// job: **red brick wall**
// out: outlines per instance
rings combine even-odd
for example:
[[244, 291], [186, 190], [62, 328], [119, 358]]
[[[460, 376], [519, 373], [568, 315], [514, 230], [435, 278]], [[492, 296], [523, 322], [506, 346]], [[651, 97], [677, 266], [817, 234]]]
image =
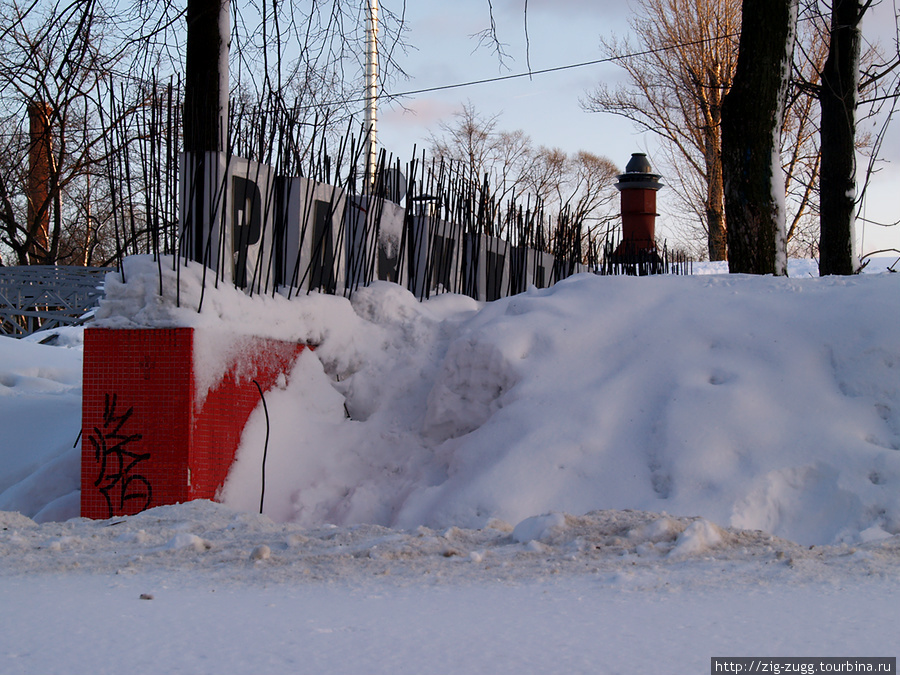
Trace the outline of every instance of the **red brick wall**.
[[623, 240], [638, 243], [638, 249], [655, 248], [656, 190], [645, 188], [629, 188], [620, 191], [621, 213], [623, 225]]
[[200, 498], [213, 499], [226, 478], [247, 419], [260, 400], [255, 380], [264, 392], [272, 387], [280, 374], [288, 372], [304, 346], [272, 340], [251, 339], [241, 361], [231, 364], [223, 380], [207, 393], [201, 410], [196, 409], [196, 388], [193, 329], [113, 329], [91, 328], [86, 329], [84, 343], [81, 513], [83, 517], [100, 518], [133, 514], [148, 508]]
[[304, 346], [275, 340], [254, 339], [249, 349], [244, 350], [242, 363], [233, 365], [219, 384], [208, 393], [202, 407], [195, 417], [190, 465], [192, 469], [190, 498], [213, 499], [226, 478], [238, 447], [243, 429], [250, 415], [260, 402], [260, 395], [254, 380], [258, 383], [263, 392], [268, 391], [282, 373], [288, 373]]

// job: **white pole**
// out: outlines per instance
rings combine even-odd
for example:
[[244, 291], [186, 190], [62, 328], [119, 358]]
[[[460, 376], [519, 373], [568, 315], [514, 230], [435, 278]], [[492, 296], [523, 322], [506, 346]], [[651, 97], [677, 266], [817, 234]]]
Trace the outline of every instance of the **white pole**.
[[378, 61], [377, 40], [378, 26], [378, 0], [368, 0], [368, 16], [366, 36], [367, 55], [366, 64], [366, 94], [365, 129], [368, 136], [368, 145], [366, 169], [366, 179], [374, 186], [377, 157], [377, 125]]

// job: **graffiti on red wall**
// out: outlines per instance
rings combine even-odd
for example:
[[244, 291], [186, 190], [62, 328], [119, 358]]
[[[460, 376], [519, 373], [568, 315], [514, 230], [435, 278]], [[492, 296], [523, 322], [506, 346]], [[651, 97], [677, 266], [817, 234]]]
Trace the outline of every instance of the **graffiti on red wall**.
[[122, 412], [117, 411], [118, 402], [116, 393], [104, 395], [104, 411], [101, 426], [95, 426], [87, 438], [93, 449], [94, 460], [99, 465], [95, 485], [104, 497], [108, 508], [108, 517], [125, 513], [136, 513], [149, 507], [152, 500], [152, 485], [146, 477], [136, 472], [141, 462], [149, 459], [151, 454], [138, 452], [135, 446], [143, 437], [140, 433], [127, 434], [125, 428], [134, 411], [133, 406]]

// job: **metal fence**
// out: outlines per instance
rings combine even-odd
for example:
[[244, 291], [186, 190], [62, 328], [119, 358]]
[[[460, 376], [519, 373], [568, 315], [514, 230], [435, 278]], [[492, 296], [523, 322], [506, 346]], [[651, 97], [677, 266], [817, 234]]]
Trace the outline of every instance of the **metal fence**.
[[102, 268], [47, 266], [20, 266], [16, 267], [0, 267], [0, 332], [8, 336], [21, 337], [38, 331], [69, 325], [78, 325], [89, 318], [91, 310], [95, 308], [103, 294], [104, 275], [111, 270]]

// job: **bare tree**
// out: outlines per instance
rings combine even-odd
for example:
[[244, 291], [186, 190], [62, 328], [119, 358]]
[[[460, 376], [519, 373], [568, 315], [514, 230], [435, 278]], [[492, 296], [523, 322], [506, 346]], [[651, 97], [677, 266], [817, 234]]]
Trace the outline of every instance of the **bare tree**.
[[782, 163], [785, 197], [785, 237], [788, 254], [793, 257], [814, 258], [818, 256], [818, 203], [821, 154], [819, 150], [819, 111], [817, 103], [817, 89], [828, 50], [827, 33], [823, 22], [815, 17], [805, 17], [805, 21], [798, 21], [792, 79], [789, 86], [781, 134], [782, 142]]
[[637, 10], [629, 23], [641, 42], [610, 39], [603, 42], [607, 54], [614, 57], [627, 74], [629, 83], [613, 90], [601, 84], [582, 101], [586, 111], [615, 113], [633, 121], [638, 127], [656, 134], [665, 140], [680, 171], [675, 171], [675, 186], [686, 203], [697, 204], [696, 197], [701, 197], [702, 209], [698, 209], [706, 234], [709, 259], [724, 260], [727, 255], [721, 160], [721, 110], [724, 97], [730, 86], [736, 60], [737, 37], [740, 26], [740, 5], [738, 0], [637, 0]]
[[105, 44], [110, 21], [96, 3], [77, 3], [36, 8], [32, 4], [25, 13], [14, 3], [0, 7], [8, 27], [0, 48], [0, 113], [3, 117], [6, 165], [0, 171], [0, 222], [2, 226], [2, 241], [18, 264], [46, 264], [85, 261], [87, 247], [97, 248], [88, 241], [78, 243], [79, 237], [70, 235], [68, 226], [80, 216], [75, 195], [90, 193], [88, 176], [99, 171], [107, 157], [103, 142], [116, 120], [109, 115], [103, 120], [96, 114], [109, 76], [120, 61], [121, 51]]
[[732, 86], [724, 100], [722, 110], [722, 150], [726, 216], [728, 221], [729, 270], [733, 273], [748, 273], [785, 275], [787, 271], [784, 223], [785, 219], [780, 156], [781, 136], [792, 67], [797, 17], [797, 0], [744, 0], [742, 25], [738, 60]]
[[[605, 41], [606, 51], [624, 67], [630, 83], [613, 90], [600, 85], [583, 103], [587, 110], [615, 113], [631, 119], [642, 129], [652, 131], [662, 138], [660, 165], [668, 165], [667, 182], [675, 190], [676, 208], [687, 215], [678, 233], [686, 245], [702, 249], [712, 259], [724, 259], [727, 227], [724, 210], [721, 164], [721, 105], [734, 77], [740, 25], [740, 0], [704, 0], [695, 3], [682, 0], [641, 0], [640, 15], [631, 21], [640, 39], [640, 43]], [[801, 254], [815, 253], [818, 237], [817, 207], [819, 159], [818, 142], [818, 112], [815, 89], [827, 54], [827, 35], [820, 22], [807, 21], [800, 25], [795, 73], [785, 113], [781, 151], [788, 224], [786, 234], [787, 246]]]
[[430, 138], [432, 155], [455, 163], [467, 184], [476, 188], [482, 185], [486, 175], [491, 177], [492, 190], [496, 190], [500, 197], [516, 189], [521, 183], [517, 176], [521, 169], [524, 158], [530, 155], [530, 140], [521, 132], [508, 133], [497, 131], [499, 115], [487, 117], [478, 112], [471, 102], [466, 102], [450, 121], [443, 121], [438, 124], [439, 133], [432, 133]]
[[864, 15], [874, 5], [873, 0], [834, 0], [831, 4], [828, 57], [824, 65], [818, 96], [821, 113], [821, 138], [822, 166], [820, 208], [820, 274], [852, 274], [858, 271], [859, 262], [855, 252], [855, 218], [861, 195], [857, 188], [857, 174], [856, 157], [861, 141], [857, 132], [857, 122], [860, 95], [874, 92], [873, 99], [892, 98], [896, 106], [897, 91], [884, 90], [881, 86], [888, 76], [900, 69], [900, 52], [890, 59], [883, 59], [876, 48], [862, 56], [860, 23]]
[[[36, 0], [24, 4], [11, 0], [0, 0], [0, 124], [4, 131], [0, 163], [0, 241], [7, 259], [17, 262], [104, 261], [134, 249], [128, 243], [145, 235], [160, 208], [173, 212], [168, 193], [151, 194], [153, 181], [175, 181], [171, 176], [151, 175], [152, 171], [173, 171], [181, 145], [180, 120], [166, 119], [181, 103], [186, 46], [184, 32], [186, 12], [182, 4], [149, 0], [115, 5], [102, 0]], [[310, 153], [312, 139], [345, 134], [353, 117], [363, 108], [356, 86], [362, 75], [365, 0], [336, 0], [308, 3], [232, 2], [233, 24], [230, 55], [233, 94], [239, 103], [230, 150], [247, 151], [251, 159], [291, 161], [285, 170], [297, 170], [301, 157]], [[41, 143], [49, 168], [47, 197], [28, 211], [26, 158], [31, 141], [28, 126], [28, 107], [45, 111], [48, 143]], [[381, 15], [382, 86], [399, 72], [395, 55], [403, 47], [404, 18], [384, 8]], [[170, 97], [162, 117], [147, 114], [148, 106], [158, 105], [154, 95], [169, 86]], [[272, 127], [280, 130], [273, 144]]]
[[540, 198], [549, 212], [556, 214], [565, 213], [571, 222], [585, 225], [585, 236], [591, 236], [605, 227], [619, 215], [614, 205], [617, 195], [615, 184], [618, 168], [610, 159], [585, 151], [569, 155], [562, 150], [540, 147], [532, 154], [524, 172], [524, 181], [526, 190]]
[[486, 187], [490, 192], [490, 200], [499, 206], [504, 201], [515, 196], [535, 199], [542, 205], [542, 209], [552, 221], [564, 212], [569, 223], [586, 224], [585, 237], [614, 218], [609, 208], [616, 195], [614, 186], [617, 169], [612, 160], [584, 151], [571, 155], [558, 148], [534, 147], [530, 138], [520, 130], [512, 132], [498, 131], [499, 115], [488, 117], [482, 115], [468, 102], [450, 121], [439, 124], [440, 133], [431, 135], [431, 152], [434, 157], [454, 162], [472, 189], [479, 191]]
[[563, 192], [567, 189], [566, 182], [566, 177], [569, 170], [569, 155], [559, 148], [549, 148], [542, 146], [529, 157], [528, 167], [522, 166], [524, 182], [527, 190], [547, 204], [554, 202], [560, 204], [564, 202]]
[[822, 167], [820, 205], [820, 274], [853, 274], [856, 270], [852, 225], [856, 204], [855, 176], [856, 170], [856, 104], [859, 85], [860, 43], [861, 38], [859, 24], [865, 11], [860, 0], [834, 0], [831, 15], [831, 31], [828, 56], [822, 75], [819, 97], [821, 111]]
[[[313, 138], [340, 138], [354, 119], [361, 117], [365, 101], [361, 94], [365, 69], [365, 35], [367, 0], [328, 0], [310, 3], [288, 3], [275, 0], [232, 3], [234, 18], [231, 47], [232, 99], [240, 102], [231, 132], [232, 144], [242, 144], [242, 150], [253, 150], [251, 158], [261, 160], [257, 142], [255, 150], [245, 138], [259, 136], [260, 120], [265, 118], [268, 125], [277, 124], [291, 131], [290, 150], [295, 155], [311, 153]], [[378, 47], [379, 51], [379, 98], [385, 102], [390, 83], [405, 76], [397, 57], [407, 49], [404, 3], [398, 14], [382, 2], [379, 7]]]

